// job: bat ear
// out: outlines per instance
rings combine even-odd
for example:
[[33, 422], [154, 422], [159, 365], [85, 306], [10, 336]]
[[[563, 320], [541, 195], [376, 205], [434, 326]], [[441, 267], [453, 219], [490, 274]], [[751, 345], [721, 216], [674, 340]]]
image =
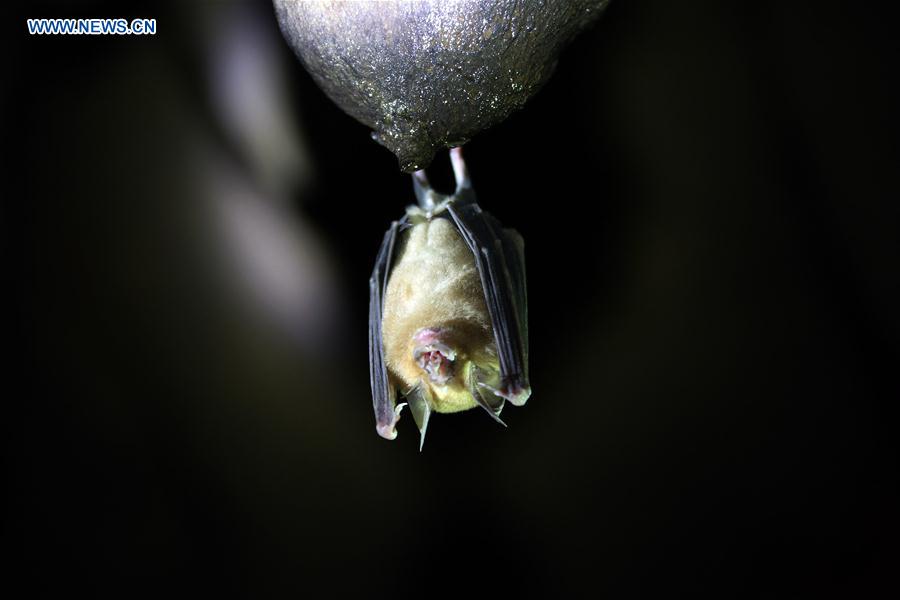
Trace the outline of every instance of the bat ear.
[[414, 419], [420, 432], [420, 453], [422, 449], [431, 413], [432, 396], [427, 384], [421, 382], [407, 395], [407, 400]]
[[468, 376], [468, 384], [469, 390], [476, 403], [480, 406], [496, 421], [505, 427], [507, 425], [500, 419], [500, 415], [505, 403], [505, 399], [492, 392], [499, 380], [499, 373], [494, 372], [493, 375], [488, 371], [484, 371], [478, 368], [474, 363], [470, 363], [470, 368]]

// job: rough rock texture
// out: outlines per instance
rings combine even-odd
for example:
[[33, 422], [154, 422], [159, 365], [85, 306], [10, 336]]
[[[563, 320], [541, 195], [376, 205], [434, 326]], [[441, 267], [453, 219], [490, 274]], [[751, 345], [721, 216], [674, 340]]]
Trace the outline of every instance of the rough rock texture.
[[283, 34], [319, 85], [342, 109], [374, 130], [373, 137], [397, 155], [402, 170], [411, 171], [426, 167], [440, 148], [460, 145], [480, 131], [499, 122], [524, 104], [550, 76], [560, 50], [604, 9], [609, 0], [471, 0], [462, 2], [433, 0], [387, 1], [273, 0]]

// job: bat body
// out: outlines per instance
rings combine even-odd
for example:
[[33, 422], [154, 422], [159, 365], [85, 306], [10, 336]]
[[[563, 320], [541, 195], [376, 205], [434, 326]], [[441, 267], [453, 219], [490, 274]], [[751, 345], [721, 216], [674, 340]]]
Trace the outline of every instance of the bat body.
[[499, 370], [490, 321], [474, 257], [451, 221], [444, 218], [432, 218], [414, 224], [405, 232], [406, 238], [402, 252], [392, 269], [385, 297], [382, 325], [384, 350], [388, 371], [395, 379], [401, 390], [410, 390], [420, 385], [430, 385], [432, 397], [432, 409], [437, 412], [455, 412], [476, 406], [466, 382], [466, 362], [473, 362]]
[[521, 406], [531, 394], [527, 376], [527, 309], [522, 238], [515, 231], [506, 229], [477, 205], [459, 148], [450, 151], [458, 186], [453, 196], [442, 196], [430, 188], [422, 170], [413, 175], [419, 206], [408, 207], [407, 214], [387, 231], [370, 282], [370, 371], [377, 432], [388, 440], [396, 437], [395, 425], [404, 405], [396, 403], [397, 391], [405, 396], [423, 439], [432, 412], [450, 413], [481, 406], [497, 421], [506, 400]]

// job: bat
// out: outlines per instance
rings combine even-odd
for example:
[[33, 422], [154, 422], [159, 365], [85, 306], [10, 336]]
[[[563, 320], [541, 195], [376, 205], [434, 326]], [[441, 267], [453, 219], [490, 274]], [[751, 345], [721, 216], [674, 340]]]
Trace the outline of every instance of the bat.
[[[459, 146], [449, 151], [457, 188], [449, 197], [433, 191], [423, 170], [413, 173], [413, 185], [418, 204], [408, 207], [404, 216], [391, 224], [380, 247], [370, 281], [369, 334], [370, 377], [377, 433], [388, 440], [396, 439], [396, 425], [407, 403], [420, 432], [420, 452], [432, 413], [452, 413], [480, 406], [495, 420], [505, 426], [499, 416], [507, 400], [518, 407], [524, 405], [531, 393], [528, 375], [527, 303], [523, 241], [517, 232], [502, 225], [478, 205]], [[407, 401], [397, 404], [398, 393]]]

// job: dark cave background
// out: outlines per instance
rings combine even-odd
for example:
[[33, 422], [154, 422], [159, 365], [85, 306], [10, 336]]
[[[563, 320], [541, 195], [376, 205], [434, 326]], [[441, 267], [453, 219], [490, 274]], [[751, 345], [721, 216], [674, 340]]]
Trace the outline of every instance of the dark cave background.
[[[288, 51], [268, 2], [133, 3], [13, 3], [3, 40], [5, 180], [2, 217], [8, 315], [5, 390], [4, 582], [22, 584], [30, 597], [63, 590], [96, 596], [192, 593], [264, 598], [324, 590], [372, 595], [503, 593], [755, 597], [890, 597], [898, 594], [897, 361], [900, 344], [896, 95], [893, 21], [858, 2], [721, 3], [614, 0], [603, 18], [566, 50], [551, 81], [523, 110], [465, 146], [480, 203], [526, 238], [529, 283], [532, 398], [524, 409], [506, 408], [507, 431], [477, 411], [434, 418], [423, 454], [408, 415], [391, 444], [375, 435], [367, 377], [367, 279], [385, 227], [413, 200], [410, 181], [366, 130], [330, 103]], [[156, 17], [159, 32], [153, 37], [29, 37], [24, 19], [40, 17]], [[429, 171], [439, 184], [451, 181], [445, 153]]]

